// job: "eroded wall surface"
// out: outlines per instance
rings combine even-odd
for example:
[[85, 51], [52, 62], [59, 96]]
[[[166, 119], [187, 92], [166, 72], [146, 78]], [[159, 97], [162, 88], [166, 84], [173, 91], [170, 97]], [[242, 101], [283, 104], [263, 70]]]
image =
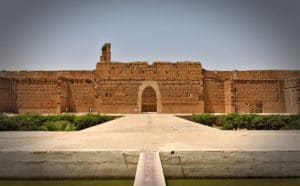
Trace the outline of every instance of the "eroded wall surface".
[[[96, 66], [96, 70], [86, 71], [0, 71], [0, 112], [13, 112], [17, 113], [28, 112], [53, 113], [72, 112], [128, 113], [142, 113], [148, 98], [152, 103], [147, 105], [149, 111], [156, 111], [160, 113], [196, 113], [209, 112], [213, 113], [248, 112], [266, 112], [279, 113], [284, 112], [299, 113], [299, 88], [300, 70], [288, 71], [272, 70], [230, 71], [211, 71], [203, 69], [201, 63], [188, 61], [175, 63], [158, 61], [150, 65], [146, 62], [133, 62], [129, 63], [111, 62], [110, 43], [105, 43], [101, 49], [102, 53]], [[143, 92], [149, 88], [153, 90], [151, 94], [143, 97]], [[149, 96], [156, 97], [150, 99]]]
[[293, 113], [300, 113], [300, 78], [291, 78], [293, 79], [289, 79], [285, 80], [285, 96], [286, 112]]
[[14, 88], [15, 88], [14, 92], [16, 99], [15, 111], [19, 113], [28, 112], [51, 113], [57, 113], [57, 79], [47, 78], [23, 78], [19, 79], [12, 80], [14, 81]]
[[226, 113], [236, 112], [247, 113], [283, 113], [287, 112], [292, 113], [299, 113], [297, 101], [297, 96], [299, 92], [296, 87], [296, 83], [295, 79], [299, 79], [300, 75], [300, 70], [290, 71], [271, 70], [255, 71], [210, 71], [204, 70], [203, 72], [205, 107], [205, 112], [211, 112], [215, 113], [224, 111]]
[[235, 112], [241, 112], [262, 113], [285, 113], [284, 86], [284, 80], [234, 80], [233, 93], [234, 104], [235, 108]]
[[10, 112], [12, 110], [11, 105], [11, 83], [9, 79], [5, 78], [0, 78], [0, 108], [0, 112]]
[[216, 79], [206, 78], [204, 80], [204, 96], [205, 110], [203, 111], [210, 113], [223, 113], [225, 112], [224, 93], [224, 81], [220, 79]]
[[[180, 113], [203, 112], [203, 93], [202, 72], [201, 63], [185, 62], [179, 63], [155, 62], [151, 65], [145, 62], [125, 63], [111, 62], [113, 63], [98, 63], [95, 75], [96, 83], [96, 96], [95, 103], [97, 111], [102, 112], [108, 112], [112, 113], [117, 112], [136, 113], [141, 112], [141, 97], [139, 100], [139, 95], [141, 96], [144, 90], [149, 86], [155, 90], [157, 98], [157, 106], [161, 105], [161, 109], [158, 109], [159, 112], [170, 113]], [[154, 84], [158, 84], [157, 88]]]
[[35, 112], [46, 113], [79, 112], [124, 113], [138, 113], [142, 111], [142, 93], [147, 87], [151, 87], [155, 90], [157, 112], [166, 113], [194, 113], [209, 112], [214, 113], [245, 112], [284, 113], [282, 112], [299, 113], [299, 83], [300, 71], [211, 71], [203, 70], [200, 63], [187, 62], [177, 63], [157, 62], [151, 65], [145, 62], [123, 63], [111, 62], [109, 63], [98, 63], [96, 71], [44, 71], [0, 72], [0, 89], [1, 96], [0, 105], [1, 112]]

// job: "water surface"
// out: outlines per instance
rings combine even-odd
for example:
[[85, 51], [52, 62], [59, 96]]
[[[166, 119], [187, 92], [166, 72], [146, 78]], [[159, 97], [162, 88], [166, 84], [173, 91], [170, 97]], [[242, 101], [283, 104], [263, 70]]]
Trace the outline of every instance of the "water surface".
[[[300, 186], [300, 178], [293, 178], [291, 179], [167, 179], [167, 186]], [[134, 180], [132, 179], [97, 179], [93, 180], [0, 180], [0, 186], [133, 186]]]

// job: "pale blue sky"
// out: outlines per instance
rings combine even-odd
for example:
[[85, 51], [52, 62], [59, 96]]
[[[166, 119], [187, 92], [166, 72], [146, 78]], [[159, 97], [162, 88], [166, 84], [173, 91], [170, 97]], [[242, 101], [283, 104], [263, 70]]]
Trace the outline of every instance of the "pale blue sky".
[[202, 62], [203, 67], [210, 70], [230, 70], [235, 69], [239, 70], [256, 69], [300, 69], [300, 0], [294, 0], [175, 0], [171, 1], [163, 0], [159, 1], [153, 0], [134, 0], [130, 1], [122, 0], [117, 1], [111, 0], [97, 1], [89, 0], [85, 1], [69, 0], [0, 0], [0, 69], [11, 70], [87, 70], [94, 69], [99, 58], [101, 46], [105, 42], [110, 42], [112, 46], [112, 60], [125, 62], [134, 61], [175, 61], [190, 60]]

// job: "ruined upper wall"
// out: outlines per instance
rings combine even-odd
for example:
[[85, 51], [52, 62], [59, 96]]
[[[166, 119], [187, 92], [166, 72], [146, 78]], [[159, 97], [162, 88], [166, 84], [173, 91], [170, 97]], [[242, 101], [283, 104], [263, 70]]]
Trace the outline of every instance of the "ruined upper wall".
[[57, 78], [62, 77], [70, 79], [94, 79], [94, 72], [96, 71], [1, 71], [0, 73], [0, 77], [11, 78]]
[[[224, 80], [229, 78], [236, 79], [251, 79], [255, 80], [260, 79], [281, 79], [300, 78], [300, 70], [262, 70], [240, 71], [216, 71], [202, 70], [201, 63], [189, 62], [179, 62], [175, 63], [161, 62], [155, 62], [151, 65], [146, 62], [137, 62], [129, 63], [115, 62], [107, 64], [97, 64], [97, 73], [99, 77], [99, 72], [107, 73], [107, 70], [110, 69], [111, 74], [118, 75], [120, 76], [118, 78], [114, 77], [116, 79], [122, 79], [123, 76], [127, 80], [129, 76], [133, 79], [144, 79], [139, 74], [147, 73], [145, 74], [154, 74], [149, 76], [154, 78], [153, 80], [160, 78], [156, 76], [162, 76], [161, 78], [168, 77], [173, 80], [178, 74], [184, 77], [191, 74], [195, 77], [211, 78]], [[87, 71], [81, 70], [83, 71], [0, 71], [0, 77], [9, 78], [55, 78], [64, 77], [70, 79], [94, 79], [96, 71], [92, 70], [91, 71], [85, 70]], [[156, 71], [160, 72], [157, 74], [153, 73]], [[136, 77], [132, 78], [132, 77], [136, 75]], [[186, 77], [189, 78], [190, 76]]]
[[98, 63], [96, 69], [95, 78], [98, 80], [197, 80], [197, 81], [202, 79], [202, 68], [201, 63], [197, 62], [179, 62], [175, 63], [167, 62], [155, 62], [151, 65], [146, 62], [135, 62], [129, 63], [113, 62], [111, 63]]
[[250, 79], [254, 80], [261, 79], [286, 79], [300, 77], [300, 70], [259, 70], [239, 71], [215, 71], [203, 70], [203, 74], [204, 78], [211, 78], [220, 79], [224, 80], [228, 78], [237, 79]]
[[109, 43], [105, 43], [102, 47], [102, 52], [100, 58], [100, 62], [104, 63], [108, 63], [111, 62], [111, 44]]

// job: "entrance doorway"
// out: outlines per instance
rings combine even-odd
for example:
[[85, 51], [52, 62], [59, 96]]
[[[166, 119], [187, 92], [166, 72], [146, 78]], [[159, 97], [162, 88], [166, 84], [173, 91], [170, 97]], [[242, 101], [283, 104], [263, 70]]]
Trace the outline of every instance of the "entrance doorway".
[[142, 109], [141, 107], [142, 112], [157, 112], [157, 97], [154, 89], [150, 86], [146, 87], [143, 91], [142, 96]]

